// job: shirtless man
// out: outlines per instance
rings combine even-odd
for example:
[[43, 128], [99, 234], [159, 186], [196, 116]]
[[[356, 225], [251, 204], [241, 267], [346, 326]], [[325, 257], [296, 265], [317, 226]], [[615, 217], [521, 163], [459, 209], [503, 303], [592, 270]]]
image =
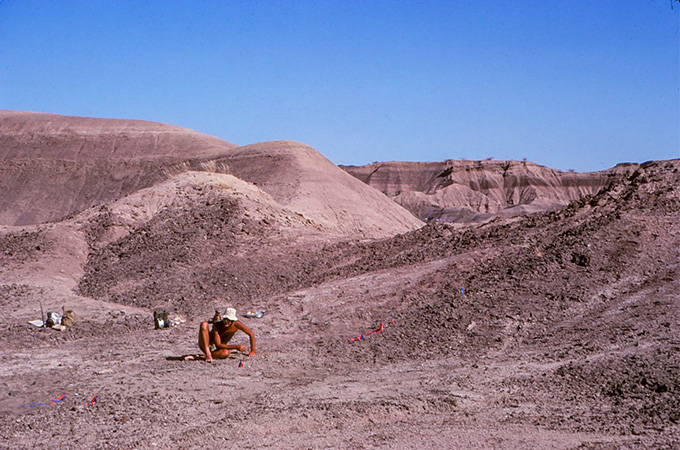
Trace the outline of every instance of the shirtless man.
[[[255, 336], [251, 329], [239, 321], [234, 308], [227, 308], [225, 315], [221, 318], [218, 314], [212, 319], [213, 326], [211, 331], [209, 328], [209, 322], [205, 321], [200, 324], [198, 343], [200, 350], [205, 354], [197, 356], [209, 363], [216, 359], [227, 359], [232, 350], [246, 352], [246, 347], [242, 345], [232, 345], [228, 344], [237, 331], [241, 330], [249, 336], [250, 340], [250, 351], [247, 356], [256, 356], [255, 348]], [[197, 359], [192, 354], [185, 357], [186, 360]]]

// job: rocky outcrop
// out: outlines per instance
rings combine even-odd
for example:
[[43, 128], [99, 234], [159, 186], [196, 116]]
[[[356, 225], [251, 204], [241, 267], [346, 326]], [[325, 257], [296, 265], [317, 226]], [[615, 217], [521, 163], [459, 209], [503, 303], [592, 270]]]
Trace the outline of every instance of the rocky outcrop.
[[559, 209], [572, 201], [595, 193], [618, 177], [633, 170], [637, 165], [623, 164], [606, 171], [587, 173], [563, 172], [525, 161], [460, 161], [448, 160], [441, 162], [392, 162], [378, 163], [362, 166], [340, 166], [346, 171], [365, 183], [379, 190], [410, 211], [415, 216], [425, 221], [436, 220], [451, 222], [484, 222], [498, 216], [510, 217], [522, 214]]

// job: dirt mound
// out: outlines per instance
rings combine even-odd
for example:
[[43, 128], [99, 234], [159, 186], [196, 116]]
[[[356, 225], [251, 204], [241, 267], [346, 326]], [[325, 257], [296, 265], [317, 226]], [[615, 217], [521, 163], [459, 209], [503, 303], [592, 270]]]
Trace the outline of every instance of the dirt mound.
[[228, 142], [179, 127], [143, 121], [87, 118], [0, 110], [0, 224], [15, 225], [34, 224], [57, 220], [99, 204], [116, 199], [164, 180], [173, 174], [192, 169], [203, 170], [207, 159], [236, 147]]
[[165, 159], [176, 158], [181, 160], [224, 153], [226, 149], [235, 148], [237, 145], [181, 127], [146, 121], [118, 119], [106, 119], [27, 112], [0, 110], [0, 160], [11, 160], [15, 159], [32, 160], [44, 159], [66, 161], [95, 162], [107, 161], [130, 162], [142, 159]]
[[412, 230], [422, 226], [421, 222], [416, 220], [402, 208], [385, 201], [385, 196], [366, 186], [345, 173], [314, 149], [304, 144], [287, 141], [278, 141], [255, 144], [243, 147], [216, 161], [224, 162], [235, 176], [255, 184], [269, 194], [281, 205], [294, 210], [335, 232], [368, 237], [384, 237]]
[[401, 208], [347, 174], [310, 147], [303, 144], [284, 141], [255, 144], [238, 148], [233, 144], [180, 127], [142, 121], [101, 119], [6, 111], [0, 111], [0, 195], [0, 223], [12, 225], [34, 224], [57, 220], [123, 197], [134, 192], [162, 182], [174, 175], [188, 171], [231, 173], [242, 179], [256, 184], [275, 199], [280, 205], [297, 212], [333, 232], [370, 237], [384, 237], [414, 229], [422, 225]]
[[92, 249], [79, 288], [84, 295], [118, 303], [150, 308], [159, 307], [180, 309], [185, 311], [200, 310], [200, 305], [213, 304], [214, 299], [227, 304], [235, 298], [248, 300], [271, 293], [275, 286], [286, 285], [286, 277], [297, 278], [294, 265], [279, 256], [301, 239], [326, 240], [333, 236], [322, 232], [323, 227], [279, 205], [267, 194], [256, 187], [230, 175], [193, 172], [180, 175], [165, 183], [85, 214], [82, 228]]
[[339, 166], [368, 185], [381, 191], [422, 220], [436, 220], [459, 223], [482, 223], [499, 216], [507, 218], [530, 213], [556, 210], [586, 195], [593, 194], [619, 177], [634, 170], [636, 165], [624, 164], [604, 172], [584, 173], [562, 172], [525, 161], [460, 161], [449, 160], [441, 162], [392, 162], [376, 163], [364, 166]]

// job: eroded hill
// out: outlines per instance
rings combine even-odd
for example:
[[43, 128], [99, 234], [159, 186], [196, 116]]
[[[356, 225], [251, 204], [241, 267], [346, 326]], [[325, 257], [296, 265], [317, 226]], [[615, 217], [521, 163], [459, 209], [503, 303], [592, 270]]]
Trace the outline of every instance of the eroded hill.
[[[285, 141], [218, 150], [198, 169], [164, 175], [160, 181], [74, 213], [66, 221], [0, 227], [0, 299], [6, 323], [0, 331], [0, 381], [6, 393], [0, 396], [0, 445], [30, 449], [49, 431], [51, 439], [67, 447], [201, 447], [236, 443], [243, 448], [445, 448], [453, 443], [462, 448], [676, 448], [679, 444], [680, 356], [680, 159], [625, 167], [592, 192], [585, 190], [563, 209], [510, 218], [498, 217], [468, 226], [433, 220], [424, 225], [394, 202], [340, 170], [305, 144]], [[198, 323], [229, 303], [258, 337], [256, 358], [239, 353], [213, 364], [181, 361], [183, 354], [195, 352]], [[41, 307], [55, 311], [65, 305], [76, 310], [76, 324], [65, 332], [41, 330], [26, 322], [39, 317]], [[162, 307], [189, 320], [173, 329], [153, 330], [152, 311]], [[250, 308], [265, 311], [262, 319], [247, 319], [241, 314]], [[65, 393], [62, 402], [48, 402]]]
[[164, 180], [172, 175], [192, 168], [201, 169], [203, 163], [210, 155], [219, 154], [237, 146], [233, 144], [180, 127], [144, 121], [89, 118], [0, 110], [0, 225], [26, 225], [58, 220], [104, 202], [111, 201]]
[[595, 193], [616, 179], [635, 170], [636, 164], [623, 164], [603, 172], [583, 173], [563, 172], [525, 161], [460, 161], [448, 160], [441, 162], [384, 162], [361, 166], [339, 166], [358, 179], [379, 190], [410, 211], [415, 216], [425, 221], [432, 220], [460, 223], [484, 223], [498, 216], [507, 218], [532, 213], [561, 209], [570, 202]]
[[303, 144], [286, 141], [255, 144], [242, 147], [185, 128], [144, 121], [87, 118], [0, 110], [0, 225], [27, 225], [59, 220], [163, 182], [176, 175], [189, 171], [199, 171], [211, 173], [231, 173], [245, 181], [256, 183], [278, 203], [312, 220], [332, 232], [369, 237], [388, 236], [417, 228], [422, 224], [401, 208], [339, 169], [315, 150]]

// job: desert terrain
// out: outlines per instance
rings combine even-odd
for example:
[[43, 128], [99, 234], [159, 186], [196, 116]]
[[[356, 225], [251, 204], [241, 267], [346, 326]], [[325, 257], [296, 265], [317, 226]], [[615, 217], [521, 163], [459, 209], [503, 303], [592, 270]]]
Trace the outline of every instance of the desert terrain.
[[[200, 448], [235, 445], [245, 449], [400, 448], [503, 448], [611, 449], [680, 448], [680, 160], [625, 164], [597, 173], [565, 173], [524, 161], [447, 161], [440, 163], [395, 163], [340, 168], [303, 142], [279, 141], [239, 146], [183, 128], [150, 122], [86, 118], [0, 110], [0, 343], [0, 448]], [[238, 353], [212, 363], [182, 360], [182, 355], [197, 353], [198, 324], [230, 305], [257, 337], [257, 356]], [[63, 308], [74, 310], [74, 325], [62, 331], [30, 325], [45, 312]], [[154, 329], [153, 311], [165, 310], [186, 320], [172, 328]], [[248, 346], [247, 336], [239, 332], [233, 341]], [[265, 312], [261, 318], [245, 318], [248, 310]]]

